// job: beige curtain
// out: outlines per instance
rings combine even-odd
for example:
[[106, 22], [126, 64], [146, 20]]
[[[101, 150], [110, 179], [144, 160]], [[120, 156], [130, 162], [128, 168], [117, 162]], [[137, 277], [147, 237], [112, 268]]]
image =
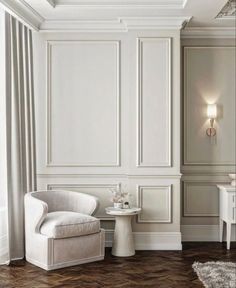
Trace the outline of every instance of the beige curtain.
[[5, 95], [6, 99], [6, 152], [7, 182], [4, 190], [0, 193], [6, 193], [0, 199], [6, 199], [5, 204], [6, 212], [5, 217], [6, 245], [4, 253], [0, 254], [0, 263], [8, 263], [13, 259], [24, 258], [24, 194], [30, 191], [36, 190], [36, 168], [35, 145], [34, 100], [33, 75], [32, 32], [26, 27], [14, 18], [6, 13], [5, 15], [6, 47], [6, 91]]

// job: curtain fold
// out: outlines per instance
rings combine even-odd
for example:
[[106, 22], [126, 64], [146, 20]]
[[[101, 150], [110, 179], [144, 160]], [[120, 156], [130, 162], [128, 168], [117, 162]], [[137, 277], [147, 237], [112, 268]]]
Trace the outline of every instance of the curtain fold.
[[0, 248], [0, 263], [8, 263], [13, 259], [24, 258], [24, 194], [30, 191], [36, 190], [36, 166], [35, 143], [35, 126], [34, 103], [33, 72], [32, 32], [26, 27], [10, 15], [6, 14], [6, 46], [9, 49], [8, 54], [9, 56], [7, 60], [9, 64], [6, 68], [6, 73], [7, 77], [6, 82], [6, 115], [7, 119], [6, 124], [6, 149], [7, 184], [3, 192], [7, 200], [5, 203], [6, 213], [5, 217], [6, 233], [6, 244], [5, 254], [2, 253]]

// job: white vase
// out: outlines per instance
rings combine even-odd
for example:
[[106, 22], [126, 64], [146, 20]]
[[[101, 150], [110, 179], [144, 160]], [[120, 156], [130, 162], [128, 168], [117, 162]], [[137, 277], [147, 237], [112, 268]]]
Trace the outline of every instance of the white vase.
[[114, 204], [114, 208], [121, 208], [119, 209], [123, 208], [123, 203], [112, 203]]

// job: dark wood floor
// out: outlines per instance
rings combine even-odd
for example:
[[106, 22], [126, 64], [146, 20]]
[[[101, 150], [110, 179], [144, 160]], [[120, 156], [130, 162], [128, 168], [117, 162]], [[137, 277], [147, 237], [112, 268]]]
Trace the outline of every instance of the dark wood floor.
[[0, 266], [0, 288], [46, 288], [50, 287], [61, 288], [67, 287], [90, 288], [110, 287], [115, 288], [142, 288], [147, 287], [170, 288], [175, 287], [186, 288], [192, 288], [203, 287], [191, 267], [194, 261], [199, 261], [203, 262], [210, 261], [236, 261], [236, 246], [234, 242], [231, 251], [226, 251], [225, 244], [209, 243], [184, 243], [183, 247], [183, 251], [138, 251], [134, 257], [124, 258], [120, 258], [111, 256], [110, 249], [107, 249], [106, 254], [105, 261], [98, 262], [47, 272], [30, 264], [23, 260], [14, 262], [9, 266]]

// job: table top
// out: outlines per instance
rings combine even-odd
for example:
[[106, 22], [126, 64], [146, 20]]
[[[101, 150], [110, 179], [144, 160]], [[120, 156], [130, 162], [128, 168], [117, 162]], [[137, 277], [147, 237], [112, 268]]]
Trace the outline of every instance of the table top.
[[105, 209], [107, 214], [116, 216], [120, 216], [135, 215], [140, 213], [141, 212], [141, 208], [136, 207], [130, 208], [120, 208], [108, 207]]

